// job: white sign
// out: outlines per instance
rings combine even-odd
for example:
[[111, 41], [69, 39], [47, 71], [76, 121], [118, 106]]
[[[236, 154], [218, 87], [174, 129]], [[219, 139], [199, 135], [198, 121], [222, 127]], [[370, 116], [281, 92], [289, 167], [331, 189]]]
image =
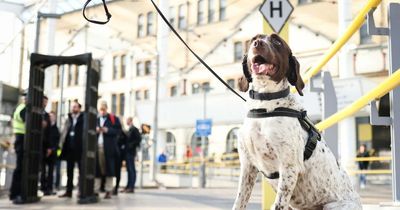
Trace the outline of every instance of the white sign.
[[289, 0], [265, 0], [260, 7], [259, 10], [271, 27], [276, 33], [279, 33], [282, 29], [285, 24], [293, 11], [293, 7], [290, 2]]

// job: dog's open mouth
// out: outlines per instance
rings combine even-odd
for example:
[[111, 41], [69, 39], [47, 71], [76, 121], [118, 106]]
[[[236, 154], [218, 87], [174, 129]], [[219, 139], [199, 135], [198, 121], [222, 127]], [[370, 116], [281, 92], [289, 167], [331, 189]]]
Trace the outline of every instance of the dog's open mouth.
[[265, 75], [272, 76], [276, 71], [275, 65], [270, 63], [268, 63], [267, 59], [260, 55], [255, 55], [257, 56], [254, 56], [251, 63], [252, 63], [251, 67], [254, 73], [258, 75]]

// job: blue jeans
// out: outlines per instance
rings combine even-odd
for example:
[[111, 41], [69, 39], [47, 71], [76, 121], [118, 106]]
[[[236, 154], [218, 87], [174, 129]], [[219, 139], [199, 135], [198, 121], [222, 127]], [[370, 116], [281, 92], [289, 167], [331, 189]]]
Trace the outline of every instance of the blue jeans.
[[128, 178], [127, 189], [134, 189], [136, 181], [136, 172], [134, 158], [136, 157], [132, 154], [128, 154], [127, 152], [125, 159], [126, 161], [126, 165], [128, 174]]
[[364, 174], [360, 174], [359, 177], [360, 181], [360, 185], [364, 185], [365, 187], [366, 183], [366, 175]]

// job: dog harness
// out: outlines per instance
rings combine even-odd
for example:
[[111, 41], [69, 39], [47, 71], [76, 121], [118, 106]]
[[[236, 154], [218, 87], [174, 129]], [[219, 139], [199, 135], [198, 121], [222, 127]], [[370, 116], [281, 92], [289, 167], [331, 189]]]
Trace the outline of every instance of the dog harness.
[[[278, 107], [273, 111], [268, 113], [266, 109], [253, 109], [248, 112], [247, 117], [250, 118], [257, 118], [280, 117], [287, 117], [298, 118], [299, 122], [302, 127], [308, 134], [308, 138], [305, 146], [304, 155], [304, 161], [308, 160], [312, 155], [315, 149], [317, 144], [321, 139], [321, 135], [317, 129], [308, 117], [306, 111], [299, 111], [288, 108], [282, 107]], [[271, 100], [280, 98], [285, 97], [289, 94], [289, 87], [288, 89], [274, 93], [259, 93], [255, 91], [251, 90], [249, 93], [252, 99], [265, 100]], [[275, 172], [269, 175], [262, 172], [265, 177], [269, 179], [275, 179], [279, 178], [279, 172]]]

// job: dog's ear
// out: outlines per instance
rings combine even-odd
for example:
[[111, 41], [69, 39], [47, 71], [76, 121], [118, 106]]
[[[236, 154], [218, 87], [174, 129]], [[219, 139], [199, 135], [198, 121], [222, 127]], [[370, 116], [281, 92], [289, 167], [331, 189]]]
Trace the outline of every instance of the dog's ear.
[[288, 80], [291, 85], [295, 86], [299, 95], [303, 96], [303, 92], [302, 91], [304, 87], [305, 86], [300, 74], [300, 65], [295, 56], [289, 55], [289, 68], [287, 74], [287, 78]]
[[243, 57], [242, 64], [242, 68], [244, 76], [241, 77], [238, 82], [239, 90], [243, 92], [246, 92], [249, 88], [249, 83], [250, 83], [252, 79], [251, 78], [251, 74], [249, 70], [249, 67], [247, 61], [247, 55], [244, 55]]
[[249, 88], [249, 83], [245, 77], [246, 76], [243, 76], [239, 78], [238, 83], [239, 90], [243, 92], [247, 92]]

